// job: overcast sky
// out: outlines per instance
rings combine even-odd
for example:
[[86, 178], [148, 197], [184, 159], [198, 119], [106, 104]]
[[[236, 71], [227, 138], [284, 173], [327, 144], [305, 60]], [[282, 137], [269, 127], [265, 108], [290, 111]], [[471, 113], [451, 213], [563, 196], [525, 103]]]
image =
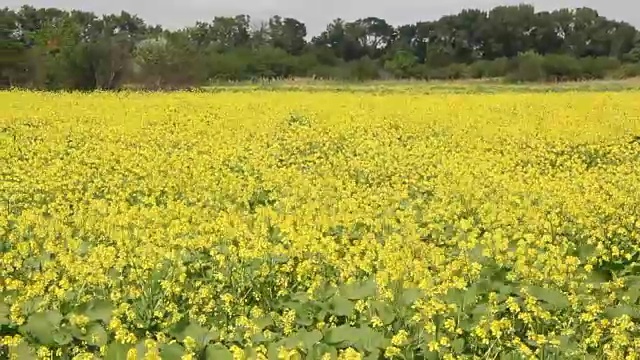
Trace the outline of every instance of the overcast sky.
[[117, 12], [124, 10], [139, 16], [152, 25], [159, 24], [169, 28], [176, 28], [191, 25], [198, 20], [209, 21], [215, 16], [226, 16], [240, 14], [248, 14], [255, 20], [265, 20], [275, 14], [295, 18], [306, 23], [310, 35], [315, 35], [322, 31], [331, 20], [339, 17], [349, 20], [370, 16], [380, 17], [395, 25], [435, 19], [443, 15], [456, 13], [465, 8], [489, 9], [497, 5], [528, 3], [532, 4], [539, 10], [550, 10], [565, 7], [579, 7], [586, 6], [598, 10], [600, 14], [609, 18], [626, 21], [640, 28], [640, 0], [446, 0], [324, 0], [320, 1], [296, 0], [108, 0], [32, 0], [27, 2], [15, 0], [0, 0], [0, 7], [16, 8], [26, 3], [38, 7], [52, 7], [87, 10], [100, 14]]

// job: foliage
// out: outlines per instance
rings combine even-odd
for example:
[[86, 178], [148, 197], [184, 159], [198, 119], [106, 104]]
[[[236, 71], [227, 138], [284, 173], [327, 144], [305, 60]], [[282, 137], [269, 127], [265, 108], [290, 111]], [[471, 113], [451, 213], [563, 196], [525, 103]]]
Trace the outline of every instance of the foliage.
[[633, 358], [640, 348], [640, 232], [636, 194], [640, 193], [638, 91], [625, 92], [419, 95], [409, 89], [406, 94], [248, 91], [210, 93], [182, 92], [155, 94], [129, 92], [59, 93], [14, 91], [0, 93], [6, 111], [0, 113], [0, 159], [3, 164], [0, 203], [0, 358], [52, 358], [274, 359], [279, 358], [341, 359], [530, 358]]
[[[99, 16], [90, 12], [33, 7], [26, 5], [16, 9], [0, 9], [0, 88], [113, 90], [132, 85], [154, 90], [199, 87], [213, 82], [308, 77], [349, 80], [370, 80], [382, 77], [429, 79], [446, 79], [507, 77], [519, 81], [551, 80], [555, 81], [631, 77], [637, 75], [632, 64], [640, 61], [640, 33], [630, 24], [605, 18], [590, 8], [564, 9], [537, 12], [532, 5], [500, 6], [490, 10], [467, 9], [435, 20], [394, 26], [379, 17], [365, 17], [350, 21], [338, 18], [327, 25], [326, 29], [309, 40], [306, 25], [297, 19], [276, 15], [257, 25], [248, 15], [220, 16], [177, 30], [169, 30], [147, 24], [141, 19], [127, 12]], [[520, 54], [537, 53], [544, 57], [544, 77], [536, 70], [516, 70], [526, 60]]]

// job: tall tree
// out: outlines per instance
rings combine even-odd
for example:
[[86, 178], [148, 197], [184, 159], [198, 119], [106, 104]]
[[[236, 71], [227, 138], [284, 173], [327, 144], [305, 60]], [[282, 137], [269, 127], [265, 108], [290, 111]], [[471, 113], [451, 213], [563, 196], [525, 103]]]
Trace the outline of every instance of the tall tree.
[[294, 55], [300, 55], [304, 50], [306, 43], [307, 30], [305, 24], [293, 18], [282, 18], [279, 16], [274, 16], [269, 20], [268, 27], [268, 33], [272, 46], [284, 50], [288, 53]]

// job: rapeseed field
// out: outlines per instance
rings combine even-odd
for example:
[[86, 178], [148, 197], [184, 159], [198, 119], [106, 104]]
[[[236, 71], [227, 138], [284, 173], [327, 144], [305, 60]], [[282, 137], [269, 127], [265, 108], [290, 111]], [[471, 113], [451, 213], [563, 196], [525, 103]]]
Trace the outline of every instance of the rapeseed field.
[[15, 91], [0, 93], [0, 358], [26, 359], [637, 359], [640, 345], [640, 144], [640, 92], [610, 92], [539, 94], [445, 94], [243, 91], [214, 93], [42, 93]]

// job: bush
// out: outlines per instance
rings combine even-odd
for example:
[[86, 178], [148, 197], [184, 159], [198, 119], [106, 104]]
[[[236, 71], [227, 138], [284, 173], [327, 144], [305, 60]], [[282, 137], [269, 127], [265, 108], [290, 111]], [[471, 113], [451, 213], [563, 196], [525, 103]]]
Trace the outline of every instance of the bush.
[[579, 60], [581, 66], [582, 74], [583, 79], [602, 79], [606, 77], [609, 73], [619, 68], [621, 64], [619, 60], [615, 58], [609, 57], [586, 57]]
[[467, 78], [469, 73], [468, 66], [464, 64], [452, 64], [446, 67], [428, 68], [423, 69], [424, 77], [430, 80], [457, 80]]
[[640, 63], [632, 63], [630, 64], [624, 64], [612, 73], [612, 77], [616, 79], [623, 79], [636, 77], [640, 77]]
[[534, 52], [527, 52], [519, 55], [516, 59], [517, 67], [507, 75], [507, 80], [515, 82], [527, 82], [542, 81], [546, 79], [546, 75], [544, 69], [544, 57]]
[[358, 60], [353, 61], [348, 63], [350, 72], [351, 79], [359, 81], [378, 79], [380, 77], [378, 64], [373, 60], [368, 57], [365, 57]]
[[384, 69], [392, 73], [395, 77], [400, 78], [408, 78], [412, 76], [412, 71], [416, 64], [417, 60], [415, 56], [411, 52], [405, 51], [399, 51], [390, 59], [384, 62]]
[[493, 60], [481, 60], [476, 62], [472, 64], [468, 67], [468, 77], [478, 79], [481, 78], [492, 78], [503, 77], [507, 75], [509, 71], [510, 63], [509, 59], [504, 57]]
[[547, 79], [555, 81], [572, 81], [581, 79], [583, 76], [581, 64], [579, 60], [572, 56], [568, 55], [552, 54], [553, 55], [548, 55], [543, 58], [543, 69]]

